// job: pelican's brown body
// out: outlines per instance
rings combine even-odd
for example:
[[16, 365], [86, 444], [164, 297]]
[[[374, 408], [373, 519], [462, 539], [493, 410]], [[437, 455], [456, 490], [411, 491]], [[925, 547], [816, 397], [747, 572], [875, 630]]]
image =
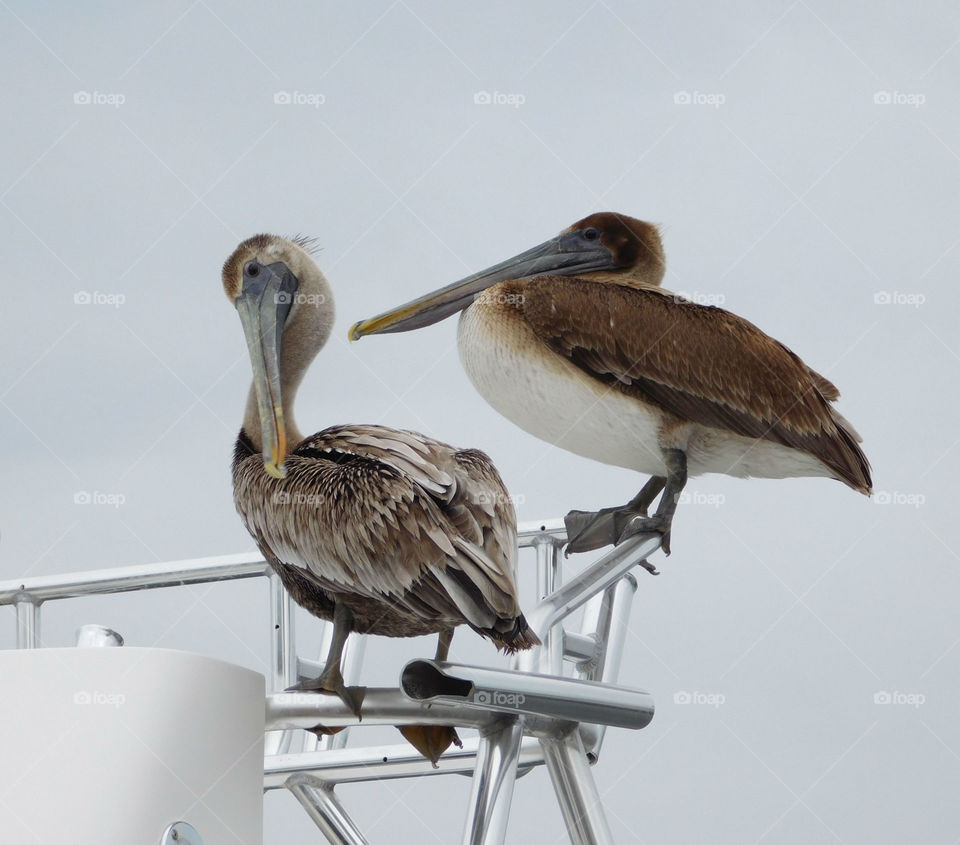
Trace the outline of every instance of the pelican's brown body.
[[[448, 632], [464, 622], [508, 652], [531, 645], [530, 633], [517, 603], [513, 574], [517, 528], [510, 498], [488, 456], [477, 450], [459, 450], [420, 434], [370, 425], [332, 427], [303, 440], [286, 456], [286, 479], [274, 479], [263, 471], [263, 459], [244, 430], [237, 439], [233, 464], [234, 502], [246, 526], [296, 602], [320, 619], [332, 620], [337, 602], [349, 609], [356, 633], [398, 637], [411, 637]], [[461, 601], [476, 604], [473, 623], [451, 597], [444, 581], [463, 591]], [[471, 580], [461, 567], [480, 568], [473, 559], [482, 556], [487, 571]]]
[[[482, 396], [502, 414], [542, 440], [589, 458], [651, 474], [652, 480], [629, 505], [596, 513], [572, 512], [566, 518], [571, 550], [586, 551], [643, 531], [660, 531], [669, 552], [669, 529], [677, 498], [688, 476], [716, 472], [741, 477], [823, 476], [838, 479], [861, 493], [871, 492], [870, 468], [853, 427], [831, 404], [840, 396], [833, 384], [806, 365], [797, 355], [746, 320], [723, 309], [696, 304], [661, 288], [665, 265], [663, 248], [656, 225], [607, 211], [588, 216], [538, 247], [374, 318], [353, 325], [350, 337], [420, 328], [461, 310], [457, 343], [466, 371]], [[655, 517], [646, 517], [647, 508], [661, 490], [665, 490]]]
[[[696, 305], [657, 287], [554, 276], [501, 282], [462, 314], [458, 332], [461, 356], [471, 380], [489, 403], [533, 434], [586, 457], [654, 475], [664, 475], [663, 448], [683, 448], [690, 477], [713, 471], [740, 477], [824, 476], [837, 478], [859, 492], [870, 492], [869, 465], [858, 444], [859, 435], [831, 405], [840, 395], [832, 383], [805, 365], [795, 354], [747, 321], [720, 308]], [[630, 332], [610, 331], [619, 326], [629, 326]]]

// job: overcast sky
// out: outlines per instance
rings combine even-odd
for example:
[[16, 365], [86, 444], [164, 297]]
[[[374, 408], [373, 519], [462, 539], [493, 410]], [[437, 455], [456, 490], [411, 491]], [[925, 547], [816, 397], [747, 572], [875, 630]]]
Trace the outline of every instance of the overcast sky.
[[[6, 268], [0, 374], [0, 579], [253, 550], [233, 507], [228, 465], [250, 377], [240, 322], [221, 290], [218, 267], [239, 240], [260, 231], [313, 234], [337, 299], [338, 325], [301, 389], [297, 418], [305, 432], [352, 421], [407, 427], [492, 455], [527, 520], [622, 503], [645, 479], [552, 449], [500, 417], [477, 396], [457, 360], [453, 319], [420, 332], [346, 342], [348, 325], [532, 246], [594, 210], [614, 210], [662, 223], [668, 266], [665, 287], [721, 305], [753, 321], [839, 385], [839, 409], [861, 430], [878, 492], [873, 502], [828, 479], [748, 482], [710, 475], [690, 481], [660, 578], [641, 575], [620, 681], [654, 693], [657, 715], [643, 732], [609, 731], [596, 776], [617, 842], [954, 843], [960, 833], [960, 771], [957, 477], [958, 472], [960, 128], [957, 110], [960, 10], [956, 3], [831, 4], [826, 2], [449, 4], [416, 0], [362, 4], [173, 2], [41, 5], [0, 1], [3, 72], [0, 195]], [[97, 621], [120, 629], [128, 643], [201, 651], [264, 671], [267, 657], [265, 583], [247, 582], [51, 605], [45, 611], [44, 645], [69, 645], [78, 624]], [[338, 791], [372, 842], [457, 842], [470, 783], [463, 777], [340, 787]], [[508, 840], [530, 845], [563, 841], [563, 829], [544, 769], [518, 782]], [[370, 642], [364, 683], [393, 684], [405, 659], [433, 653], [432, 640]], [[266, 842], [314, 842], [319, 836], [291, 795], [266, 798]], [[453, 641], [453, 659], [490, 662], [494, 649], [466, 630]], [[318, 624], [303, 614], [298, 635], [308, 652], [316, 648]], [[13, 645], [12, 612], [6, 611], [1, 644]], [[395, 742], [395, 732], [369, 730], [373, 741]], [[521, 560], [528, 589], [532, 558]]]

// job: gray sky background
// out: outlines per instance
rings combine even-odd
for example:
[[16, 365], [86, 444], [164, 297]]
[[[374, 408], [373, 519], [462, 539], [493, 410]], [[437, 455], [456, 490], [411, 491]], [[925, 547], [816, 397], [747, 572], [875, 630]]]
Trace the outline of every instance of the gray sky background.
[[[876, 474], [874, 502], [828, 480], [742, 481], [710, 476], [692, 480], [660, 578], [641, 577], [620, 681], [652, 691], [658, 711], [648, 730], [610, 732], [595, 774], [618, 842], [954, 843], [960, 835], [958, 552], [954, 491], [958, 469], [960, 132], [956, 103], [960, 50], [960, 7], [955, 3], [611, 3], [449, 4], [416, 0], [362, 4], [176, 2], [43, 5], [0, 1], [3, 115], [0, 197], [5, 259], [0, 414], [5, 457], [0, 467], [0, 579], [252, 550], [232, 504], [228, 466], [250, 376], [240, 324], [220, 287], [219, 266], [240, 239], [259, 231], [314, 234], [337, 298], [338, 327], [301, 389], [297, 418], [305, 432], [345, 422], [381, 422], [489, 451], [518, 500], [521, 521], [620, 503], [635, 493], [644, 479], [552, 449], [512, 426], [477, 397], [456, 359], [454, 320], [414, 333], [346, 343], [349, 324], [534, 245], [593, 210], [611, 209], [662, 223], [669, 268], [664, 286], [725, 305], [785, 343], [840, 386], [840, 410], [859, 427]], [[265, 584], [248, 582], [52, 605], [45, 610], [45, 645], [70, 645], [76, 625], [94, 620], [118, 628], [130, 643], [203, 651], [264, 671], [267, 653]], [[373, 842], [457, 842], [470, 782], [462, 777], [341, 787], [343, 798]], [[508, 841], [555, 844], [565, 836], [543, 769], [518, 782]], [[291, 796], [273, 793], [266, 800], [266, 842], [317, 842], [317, 833]], [[433, 641], [372, 641], [364, 681], [393, 684], [405, 659], [432, 653]], [[495, 661], [490, 645], [462, 631], [452, 645], [457, 660]], [[123, 495], [122, 506], [74, 504], [80, 492]], [[682, 704], [683, 692], [722, 695], [722, 706]], [[316, 625], [303, 615], [299, 635], [307, 650], [316, 646]], [[1, 644], [13, 645], [12, 613], [5, 613]], [[532, 558], [525, 558], [525, 603], [530, 605]]]

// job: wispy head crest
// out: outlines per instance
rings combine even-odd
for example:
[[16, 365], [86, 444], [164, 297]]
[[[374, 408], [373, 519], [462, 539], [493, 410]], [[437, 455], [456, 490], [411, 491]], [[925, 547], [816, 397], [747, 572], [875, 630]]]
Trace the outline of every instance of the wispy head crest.
[[298, 234], [289, 239], [296, 244], [310, 255], [314, 255], [322, 250], [318, 238], [311, 236], [302, 234]]

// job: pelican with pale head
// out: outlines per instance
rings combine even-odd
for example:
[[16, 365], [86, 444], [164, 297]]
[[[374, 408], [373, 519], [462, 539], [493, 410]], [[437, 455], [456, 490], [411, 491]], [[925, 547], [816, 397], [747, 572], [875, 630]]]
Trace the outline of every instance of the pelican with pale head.
[[[356, 688], [346, 688], [340, 666], [343, 647], [350, 632], [400, 637], [440, 634], [436, 659], [445, 660], [454, 628], [465, 624], [508, 653], [540, 643], [520, 611], [515, 576], [517, 540], [515, 511], [509, 495], [490, 458], [476, 449], [459, 449], [421, 434], [374, 425], [338, 425], [305, 437], [296, 426], [292, 405], [306, 369], [328, 339], [334, 321], [333, 292], [302, 241], [260, 234], [241, 243], [223, 265], [222, 280], [227, 296], [240, 315], [254, 375], [233, 460], [234, 501], [246, 527], [292, 597], [311, 614], [334, 623], [331, 648], [320, 677], [303, 681], [295, 688], [334, 693], [359, 717], [362, 697]], [[456, 736], [452, 728], [414, 727], [402, 731], [433, 762]]]

